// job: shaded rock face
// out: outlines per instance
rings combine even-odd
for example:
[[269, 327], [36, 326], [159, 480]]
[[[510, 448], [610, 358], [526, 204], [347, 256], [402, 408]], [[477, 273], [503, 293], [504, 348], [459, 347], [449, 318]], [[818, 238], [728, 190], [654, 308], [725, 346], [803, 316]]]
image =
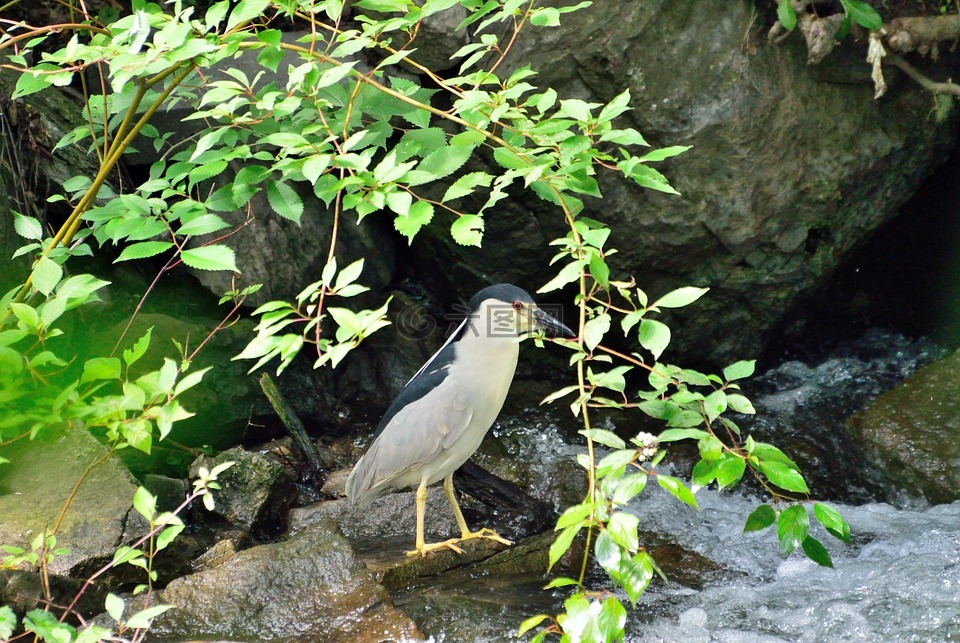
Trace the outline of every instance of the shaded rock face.
[[[15, 545], [29, 550], [31, 541], [46, 528], [52, 529], [71, 490], [89, 466], [106, 453], [106, 449], [84, 430], [70, 430], [60, 439], [43, 441], [22, 440], [0, 450], [0, 455], [11, 461], [0, 469], [0, 544]], [[49, 567], [51, 572], [62, 574], [109, 560], [118, 546], [146, 533], [146, 524], [130, 506], [137, 487], [136, 481], [116, 457], [110, 457], [92, 469], [80, 486], [57, 532], [57, 547], [69, 548], [70, 553], [56, 558]]]
[[219, 567], [172, 581], [162, 593], [162, 601], [177, 606], [156, 621], [152, 633], [163, 638], [203, 637], [239, 640], [277, 641], [351, 641], [409, 640], [422, 638], [413, 622], [393, 607], [384, 588], [375, 581], [331, 523], [327, 522], [280, 543], [263, 545], [242, 551]]
[[881, 395], [863, 411], [853, 416], [848, 423], [851, 432], [875, 462], [885, 469], [894, 482], [934, 503], [945, 503], [960, 499], [960, 374], [960, 352], [920, 369], [894, 388]]
[[[675, 344], [669, 358], [723, 359], [757, 356], [772, 330], [782, 325], [800, 294], [825, 282], [842, 257], [891, 216], [952, 146], [956, 117], [940, 123], [932, 118], [930, 96], [908, 81], [895, 82], [889, 96], [876, 102], [861, 48], [846, 44], [819, 66], [807, 66], [803, 44], [795, 37], [778, 47], [761, 41], [764, 19], [758, 19], [754, 3], [719, 0], [660, 1], [622, 4], [613, 12], [595, 6], [565, 17], [560, 28], [525, 30], [512, 49], [507, 64], [528, 64], [540, 73], [532, 82], [557, 88], [562, 95], [603, 103], [629, 88], [636, 108], [624, 116], [653, 146], [692, 145], [691, 151], [659, 166], [682, 196], [673, 196], [642, 189], [609, 173], [598, 176], [605, 199], [586, 202], [585, 214], [606, 222], [614, 229], [609, 244], [621, 250], [612, 263], [625, 276], [633, 275], [652, 296], [682, 285], [711, 286], [709, 295], [673, 319]], [[413, 244], [414, 260], [425, 282], [449, 299], [470, 294], [487, 283], [505, 280], [534, 289], [550, 277], [548, 240], [564, 232], [558, 211], [529, 194], [502, 201], [487, 217], [483, 249], [457, 247], [440, 227], [431, 228]]]

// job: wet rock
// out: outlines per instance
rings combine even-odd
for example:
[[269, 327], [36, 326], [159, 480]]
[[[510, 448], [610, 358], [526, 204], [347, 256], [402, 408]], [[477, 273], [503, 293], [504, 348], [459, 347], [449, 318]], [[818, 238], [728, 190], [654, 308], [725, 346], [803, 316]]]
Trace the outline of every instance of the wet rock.
[[[388, 494], [377, 499], [368, 507], [362, 510], [357, 509], [345, 498], [320, 503], [291, 510], [288, 517], [290, 535], [296, 535], [332, 519], [338, 522], [344, 535], [353, 542], [380, 542], [388, 538], [400, 538], [404, 542], [398, 545], [399, 552], [413, 548], [416, 530], [415, 497], [414, 491]], [[440, 487], [428, 488], [425, 523], [425, 539], [443, 540], [459, 535], [459, 530], [450, 507]]]
[[218, 567], [234, 557], [248, 541], [247, 532], [239, 531], [223, 534], [220, 540], [194, 560], [192, 565], [193, 571], [200, 572]]
[[[10, 605], [19, 616], [33, 609], [46, 607], [40, 573], [6, 569], [0, 569], [0, 605]], [[54, 574], [48, 574], [47, 579], [52, 603], [59, 605], [70, 605], [80, 591], [85, 590], [74, 606], [75, 612], [87, 617], [102, 612], [107, 590], [106, 586], [96, 582], [85, 587], [85, 581]]]
[[183, 639], [209, 638], [268, 641], [362, 641], [407, 640], [422, 638], [415, 624], [392, 606], [385, 589], [375, 581], [330, 521], [278, 543], [263, 545], [242, 551], [219, 567], [173, 581], [161, 594], [160, 600], [177, 606], [158, 619], [152, 632], [159, 637]]
[[[110, 558], [119, 545], [130, 541], [146, 532], [146, 524], [132, 508], [132, 500], [137, 487], [136, 481], [116, 457], [105, 457], [107, 450], [83, 429], [70, 429], [63, 436], [34, 440], [21, 440], [0, 449], [0, 455], [9, 460], [0, 470], [0, 543], [29, 549], [31, 541], [46, 528], [51, 529], [56, 525], [62, 508], [76, 482], [83, 480], [64, 515], [56, 534], [57, 547], [70, 549], [69, 553], [55, 558], [48, 568], [52, 573], [65, 574], [78, 567], [88, 568]], [[100, 459], [104, 460], [87, 473], [88, 467]]]
[[[610, 12], [597, 5], [564, 17], [558, 28], [525, 30], [498, 71], [501, 79], [522, 64], [539, 72], [530, 82], [556, 88], [564, 97], [604, 103], [629, 88], [634, 108], [619, 122], [639, 129], [652, 146], [693, 145], [682, 157], [657, 165], [683, 197], [656, 193], [604, 172], [598, 176], [604, 201], [586, 199], [585, 215], [602, 219], [613, 231], [608, 245], [620, 249], [614, 263], [623, 274], [630, 275], [652, 296], [688, 284], [712, 287], [707, 296], [668, 320], [674, 333], [669, 360], [725, 361], [756, 356], [777, 328], [795, 325], [804, 315], [791, 307], [814, 288], [827, 283], [841, 259], [892, 216], [948, 153], [954, 141], [956, 110], [940, 121], [930, 116], [930, 95], [910, 81], [896, 79], [885, 99], [876, 102], [862, 47], [840, 46], [820, 65], [808, 66], [806, 49], [797, 36], [778, 46], [763, 42], [764, 22], [776, 19], [771, 12], [758, 14], [755, 3], [731, 3], [724, 0], [656, 0], [625, 4]], [[416, 269], [433, 291], [450, 303], [497, 279], [534, 289], [551, 277], [549, 240], [566, 232], [555, 207], [519, 191], [487, 214], [483, 248], [458, 247], [442, 227], [427, 226], [412, 245]], [[946, 63], [945, 78], [957, 57]]]
[[894, 483], [935, 503], [946, 503], [960, 498], [960, 386], [960, 353], [956, 353], [922, 368], [895, 387], [877, 397], [867, 408], [850, 418], [848, 428], [870, 457], [885, 470]]
[[205, 466], [209, 470], [218, 465], [229, 461], [235, 464], [217, 476], [221, 489], [215, 493], [216, 505], [213, 512], [234, 526], [250, 530], [265, 530], [275, 533], [283, 530], [284, 517], [293, 495], [292, 490], [293, 476], [290, 470], [269, 456], [236, 448], [219, 453], [215, 458], [202, 457], [191, 466], [191, 474], [200, 466]]
[[143, 480], [143, 486], [157, 498], [157, 511], [174, 511], [186, 499], [189, 486], [186, 480], [154, 474], [146, 474]]

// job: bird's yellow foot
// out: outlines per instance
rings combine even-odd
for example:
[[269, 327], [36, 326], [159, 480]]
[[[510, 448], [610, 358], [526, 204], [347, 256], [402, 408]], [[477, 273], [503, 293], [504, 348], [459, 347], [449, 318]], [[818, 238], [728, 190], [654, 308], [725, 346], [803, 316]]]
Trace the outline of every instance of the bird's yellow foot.
[[473, 532], [468, 531], [463, 533], [459, 541], [462, 541], [477, 538], [483, 538], [495, 541], [508, 546], [510, 546], [514, 543], [502, 537], [492, 529], [486, 528], [482, 528]]
[[459, 554], [463, 554], [463, 550], [456, 545], [462, 540], [459, 538], [452, 538], [445, 541], [434, 543], [427, 543], [417, 546], [417, 549], [405, 552], [407, 556], [415, 556], [419, 555], [425, 557], [428, 553], [432, 551], [446, 548], [454, 551]]

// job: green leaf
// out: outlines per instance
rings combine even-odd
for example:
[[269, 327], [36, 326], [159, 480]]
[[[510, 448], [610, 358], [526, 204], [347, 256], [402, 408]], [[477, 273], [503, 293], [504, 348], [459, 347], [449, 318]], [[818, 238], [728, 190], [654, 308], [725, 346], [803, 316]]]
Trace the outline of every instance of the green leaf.
[[703, 402], [705, 412], [710, 424], [727, 409], [727, 397], [725, 392], [721, 390], [715, 390], [706, 397]]
[[595, 442], [614, 449], [623, 449], [627, 446], [621, 438], [611, 431], [603, 429], [585, 429], [578, 432], [580, 434], [590, 438]]
[[626, 512], [620, 511], [612, 514], [607, 525], [607, 529], [613, 541], [628, 551], [633, 552], [637, 551], [639, 544], [638, 529], [639, 521], [638, 517]]
[[658, 359], [670, 342], [671, 334], [669, 327], [659, 321], [648, 319], [641, 319], [638, 335], [638, 340], [643, 347], [649, 351], [653, 355], [654, 359]]
[[870, 4], [861, 0], [840, 0], [843, 6], [847, 15], [854, 21], [866, 29], [873, 31], [877, 31], [881, 29], [883, 25], [882, 18]]
[[[11, 100], [16, 100], [48, 88], [52, 83], [51, 74], [35, 73], [29, 71], [20, 74], [16, 84], [15, 90], [11, 96]], [[47, 65], [46, 69], [57, 69], [52, 65]], [[39, 71], [41, 65], [38, 65], [33, 68]]]
[[17, 625], [17, 618], [11, 607], [7, 605], [0, 606], [0, 639], [4, 640], [11, 637]]
[[637, 158], [642, 162], [655, 162], [664, 160], [681, 154], [690, 149], [693, 146], [669, 146], [671, 147], [660, 148], [647, 153]]
[[538, 289], [537, 293], [544, 293], [559, 289], [568, 284], [578, 280], [582, 272], [583, 263], [579, 261], [574, 261], [565, 265], [554, 278]]
[[107, 612], [114, 621], [120, 622], [125, 608], [125, 604], [123, 599], [112, 593], [108, 593], [104, 605]]
[[80, 384], [98, 380], [106, 380], [119, 379], [121, 374], [121, 363], [119, 359], [112, 357], [100, 357], [87, 360], [84, 364], [83, 373], [80, 380]]
[[744, 528], [744, 533], [763, 530], [773, 525], [776, 520], [776, 512], [770, 505], [762, 504], [755, 509], [747, 518]]
[[586, 322], [584, 329], [584, 343], [589, 351], [593, 351], [599, 344], [610, 327], [611, 321], [610, 315], [606, 313], [602, 313]]
[[446, 202], [467, 196], [472, 193], [477, 186], [490, 187], [493, 176], [485, 172], [472, 172], [458, 178], [446, 191], [441, 201]]
[[484, 227], [484, 219], [478, 215], [470, 214], [466, 214], [457, 218], [451, 226], [451, 234], [453, 239], [460, 245], [481, 247], [482, 238]]
[[271, 179], [267, 181], [267, 189], [266, 189], [268, 201], [272, 209], [283, 218], [291, 220], [299, 224], [304, 208], [303, 203], [299, 195], [290, 185], [283, 181], [278, 181]]
[[549, 618], [549, 616], [545, 614], [540, 614], [527, 618], [520, 624], [517, 636], [518, 638], [523, 636], [526, 632], [539, 625], [540, 623]]
[[792, 0], [778, 0], [777, 14], [780, 22], [787, 31], [793, 31], [796, 26], [797, 18], [795, 11], [792, 4]]
[[122, 354], [123, 360], [128, 367], [135, 363], [144, 355], [150, 344], [152, 335], [153, 326], [147, 329], [144, 335], [135, 342], [131, 349], [125, 349]]
[[619, 576], [621, 584], [634, 606], [653, 578], [653, 562], [647, 552], [639, 552], [633, 558], [623, 557], [621, 564]]
[[46, 256], [42, 256], [34, 268], [32, 274], [32, 284], [39, 292], [46, 296], [50, 294], [61, 280], [63, 273], [61, 266]]
[[766, 461], [760, 460], [759, 467], [771, 483], [784, 490], [800, 493], [808, 493], [809, 490], [802, 475], [797, 470], [782, 462], [770, 461]]
[[626, 610], [620, 602], [615, 596], [609, 596], [603, 601], [598, 618], [598, 628], [607, 641], [618, 641], [623, 639], [625, 626], [627, 618]]
[[693, 493], [678, 479], [670, 476], [658, 475], [657, 480], [661, 487], [665, 489], [672, 495], [686, 504], [699, 510], [699, 506]]
[[448, 145], [435, 150], [425, 157], [416, 168], [417, 176], [409, 182], [410, 186], [421, 185], [450, 175], [464, 165], [474, 151], [474, 147], [467, 145]]
[[601, 566], [605, 570], [612, 575], [618, 574], [621, 560], [621, 550], [617, 543], [612, 539], [609, 529], [599, 531], [594, 546], [594, 553], [597, 561]]
[[725, 381], [732, 381], [749, 377], [753, 375], [755, 371], [756, 360], [742, 360], [730, 365], [723, 369], [723, 376]]
[[683, 429], [677, 428], [672, 428], [661, 432], [657, 438], [659, 442], [670, 442], [688, 439], [701, 439], [710, 435], [708, 432], [698, 429], [687, 428]]
[[133, 503], [134, 509], [144, 517], [148, 522], [152, 522], [156, 514], [156, 497], [151, 494], [145, 487], [140, 486], [134, 494]]
[[624, 476], [618, 483], [612, 499], [613, 503], [620, 505], [626, 504], [637, 495], [642, 492], [646, 485], [647, 479], [647, 474], [642, 472], [638, 472]]
[[535, 26], [546, 27], [555, 27], [560, 25], [559, 16], [559, 12], [556, 8], [548, 7], [541, 7], [532, 10], [530, 14], [530, 23]]
[[578, 581], [575, 579], [567, 577], [556, 577], [547, 584], [543, 589], [549, 589], [574, 585], [578, 585]]
[[580, 524], [588, 518], [596, 507], [596, 504], [586, 503], [583, 503], [569, 507], [565, 510], [562, 515], [558, 518], [555, 529], [564, 529], [572, 525]]
[[826, 567], [833, 568], [832, 558], [821, 542], [812, 536], [808, 535], [801, 543], [802, 549], [809, 559], [821, 566]]
[[410, 206], [407, 216], [397, 216], [394, 221], [394, 226], [397, 231], [408, 238], [409, 244], [412, 244], [413, 239], [422, 227], [430, 223], [434, 214], [434, 207], [431, 203], [424, 201], [417, 201]]
[[698, 440], [698, 448], [701, 458], [710, 461], [719, 459], [723, 453], [723, 444], [718, 438], [713, 435], [709, 434]]
[[682, 287], [666, 294], [653, 303], [651, 307], [673, 308], [677, 308], [686, 306], [696, 301], [709, 290], [708, 288], [686, 287]]
[[746, 468], [746, 460], [731, 453], [725, 453], [718, 462], [717, 469], [717, 482], [720, 489], [736, 484], [742, 477]]
[[548, 572], [567, 551], [582, 527], [582, 524], [574, 524], [562, 530], [555, 540], [551, 545], [549, 549], [549, 557]]
[[196, 236], [207, 234], [221, 230], [230, 226], [222, 218], [215, 214], [211, 213], [207, 213], [194, 218], [180, 226], [176, 234]]
[[130, 260], [141, 259], [157, 255], [168, 250], [174, 246], [172, 242], [158, 241], [147, 241], [136, 243], [126, 246], [114, 263]]
[[214, 271], [225, 270], [239, 273], [235, 263], [235, 254], [233, 249], [223, 245], [215, 244], [184, 250], [181, 254], [181, 258], [186, 265], [194, 269]]
[[747, 414], [755, 414], [756, 411], [749, 399], [742, 395], [738, 394], [727, 394], [726, 397], [729, 408], [738, 413]]
[[22, 215], [18, 213], [14, 212], [14, 228], [17, 234], [27, 239], [36, 240], [41, 240], [43, 237], [43, 231], [41, 223], [35, 218]]
[[230, 31], [241, 23], [257, 17], [265, 10], [270, 3], [270, 0], [241, 0], [234, 8], [227, 23], [226, 31]]
[[814, 508], [814, 516], [827, 531], [837, 538], [846, 542], [850, 542], [850, 526], [842, 517], [839, 511], [832, 507], [823, 503], [815, 503]]
[[782, 511], [777, 521], [777, 535], [783, 552], [787, 554], [791, 553], [797, 545], [801, 543], [807, 538], [809, 529], [809, 517], [804, 507], [800, 505], [794, 505]]
[[130, 617], [125, 624], [128, 628], [139, 629], [144, 629], [149, 628], [153, 619], [175, 606], [172, 605], [155, 605], [140, 611]]

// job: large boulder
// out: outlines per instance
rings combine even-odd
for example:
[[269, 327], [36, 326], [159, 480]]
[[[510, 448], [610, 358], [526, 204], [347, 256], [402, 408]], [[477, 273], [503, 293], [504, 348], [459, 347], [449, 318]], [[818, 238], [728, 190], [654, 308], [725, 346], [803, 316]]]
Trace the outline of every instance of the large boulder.
[[354, 555], [350, 547], [330, 521], [282, 542], [258, 546], [242, 551], [218, 567], [175, 580], [161, 594], [161, 601], [176, 606], [154, 622], [153, 634], [166, 639], [207, 638], [268, 641], [351, 641], [413, 640], [422, 638], [413, 622], [393, 607], [385, 590]]
[[934, 503], [945, 503], [960, 499], [960, 394], [960, 351], [946, 358], [923, 367], [894, 388], [880, 395], [863, 411], [851, 417], [848, 425], [852, 433], [872, 459], [882, 467], [893, 481], [901, 487]]
[[[876, 101], [864, 47], [846, 42], [818, 66], [807, 65], [807, 51], [798, 36], [776, 46], [762, 39], [774, 15], [758, 15], [754, 2], [719, 0], [658, 0], [620, 4], [611, 12], [597, 5], [564, 17], [560, 28], [523, 30], [498, 73], [505, 77], [511, 66], [529, 65], [540, 73], [531, 82], [557, 88], [562, 96], [604, 103], [629, 88], [635, 108], [621, 119], [624, 125], [636, 126], [653, 146], [692, 145], [692, 150], [659, 166], [683, 196], [660, 194], [603, 172], [599, 178], [605, 199], [587, 201], [585, 214], [606, 222], [614, 230], [609, 243], [621, 251], [612, 261], [620, 275], [633, 275], [652, 296], [688, 284], [712, 287], [709, 295], [673, 320], [676, 358], [721, 359], [756, 356], [773, 330], [787, 323], [801, 295], [825, 283], [841, 259], [881, 224], [889, 219], [953, 146], [956, 109], [945, 118], [933, 115], [930, 96], [913, 82], [888, 72], [891, 91]], [[558, 209], [527, 194], [516, 194], [487, 215], [483, 249], [457, 246], [442, 227], [432, 227], [412, 245], [420, 276], [449, 301], [495, 281], [511, 281], [534, 289], [551, 277], [549, 240], [565, 232]]]
[[[75, 428], [56, 438], [18, 441], [0, 449], [0, 455], [11, 462], [0, 467], [0, 544], [21, 547], [29, 551], [31, 541], [45, 529], [52, 530], [57, 526], [63, 507], [70, 500], [56, 531], [56, 547], [69, 549], [69, 553], [54, 558], [48, 569], [57, 574], [82, 571], [91, 572], [99, 565], [111, 559], [117, 546], [145, 533], [147, 525], [132, 508], [132, 501], [137, 485], [129, 471], [85, 430]], [[82, 481], [72, 497], [71, 490]]]

